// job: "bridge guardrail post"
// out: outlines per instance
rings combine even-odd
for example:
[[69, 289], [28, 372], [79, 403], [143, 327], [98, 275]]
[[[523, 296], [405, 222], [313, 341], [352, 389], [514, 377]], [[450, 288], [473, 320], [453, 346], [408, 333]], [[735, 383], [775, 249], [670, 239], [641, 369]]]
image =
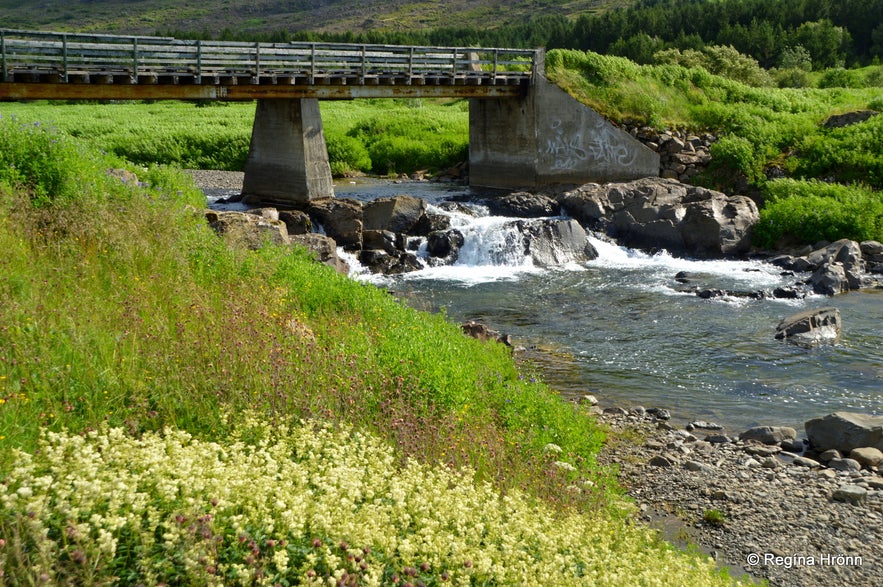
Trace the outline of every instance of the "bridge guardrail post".
[[68, 39], [67, 34], [61, 34], [62, 42], [63, 68], [62, 78], [64, 83], [68, 83], [69, 79], [68, 68]]
[[452, 74], [451, 76], [452, 80], [456, 79], [457, 73], [457, 48], [452, 48]]
[[531, 83], [536, 83], [539, 78], [545, 77], [545, 51], [542, 47], [534, 51], [532, 63], [532, 76]]
[[260, 43], [256, 41], [254, 45], [255, 53], [255, 59], [254, 82], [255, 84], [259, 84], [260, 72]]
[[366, 59], [367, 55], [366, 50], [366, 46], [363, 44], [361, 47], [361, 74], [360, 85], [366, 85], [367, 69], [367, 64]]
[[311, 85], [315, 83], [316, 65], [316, 43], [311, 43], [310, 68], [309, 84]]
[[498, 75], [499, 51], [499, 50], [494, 48], [493, 61], [493, 70], [492, 85], [497, 85]]
[[6, 44], [5, 35], [4, 31], [0, 30], [0, 80], [4, 82], [8, 81], [7, 69], [7, 65]]
[[196, 83], [201, 85], [202, 81], [202, 40], [196, 40], [197, 56], [197, 62]]
[[409, 49], [408, 70], [408, 76], [407, 85], [411, 85], [412, 82], [413, 72], [414, 48], [412, 45]]
[[138, 85], [139, 77], [139, 56], [138, 39], [136, 36], [133, 40], [133, 83]]

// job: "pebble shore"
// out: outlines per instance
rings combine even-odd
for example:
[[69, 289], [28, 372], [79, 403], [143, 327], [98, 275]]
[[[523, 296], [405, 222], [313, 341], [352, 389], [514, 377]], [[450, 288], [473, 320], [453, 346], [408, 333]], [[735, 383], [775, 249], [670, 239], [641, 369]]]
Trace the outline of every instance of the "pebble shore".
[[710, 428], [681, 429], [671, 425], [666, 413], [650, 413], [643, 409], [597, 408], [600, 420], [611, 428], [613, 440], [601, 454], [601, 463], [618, 466], [620, 482], [639, 507], [641, 519], [662, 530], [667, 539], [683, 546], [691, 543], [715, 558], [721, 566], [730, 568], [734, 576], [744, 575], [767, 580], [771, 586], [792, 587], [874, 586], [883, 583], [883, 476], [867, 468], [856, 471], [837, 471], [781, 448], [738, 439], [739, 431]]

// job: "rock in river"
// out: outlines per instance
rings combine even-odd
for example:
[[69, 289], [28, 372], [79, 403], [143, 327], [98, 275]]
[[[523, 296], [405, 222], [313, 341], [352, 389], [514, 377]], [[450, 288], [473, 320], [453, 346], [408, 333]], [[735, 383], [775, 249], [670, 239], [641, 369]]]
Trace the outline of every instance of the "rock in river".
[[775, 337], [777, 339], [788, 339], [799, 344], [812, 345], [834, 341], [839, 337], [841, 330], [841, 319], [839, 309], [832, 307], [825, 307], [805, 311], [792, 315], [782, 320], [777, 327]]

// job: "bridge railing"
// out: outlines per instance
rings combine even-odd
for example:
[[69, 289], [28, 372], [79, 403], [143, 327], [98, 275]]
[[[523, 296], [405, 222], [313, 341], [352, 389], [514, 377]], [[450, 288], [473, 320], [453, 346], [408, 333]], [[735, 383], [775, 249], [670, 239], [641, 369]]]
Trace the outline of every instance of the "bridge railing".
[[290, 42], [286, 43], [264, 43], [182, 40], [168, 37], [120, 36], [29, 31], [0, 29], [0, 74], [3, 82], [172, 84], [185, 83], [207, 84], [228, 83], [262, 84], [269, 83], [290, 83], [317, 84], [326, 83], [371, 84], [424, 83], [493, 85], [528, 84], [538, 65], [538, 51], [520, 49], [404, 46]]

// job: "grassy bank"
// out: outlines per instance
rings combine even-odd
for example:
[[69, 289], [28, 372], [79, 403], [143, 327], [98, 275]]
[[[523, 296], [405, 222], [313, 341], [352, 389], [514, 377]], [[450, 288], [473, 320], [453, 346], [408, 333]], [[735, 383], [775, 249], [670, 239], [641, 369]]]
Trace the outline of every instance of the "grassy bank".
[[311, 260], [303, 250], [268, 246], [258, 251], [229, 249], [203, 222], [201, 196], [178, 170], [160, 166], [128, 173], [123, 163], [41, 123], [0, 118], [0, 236], [3, 303], [0, 308], [0, 581], [9, 584], [326, 584], [330, 575], [346, 584], [488, 584], [621, 584], [625, 581], [666, 584], [728, 584], [707, 559], [674, 551], [645, 529], [632, 525], [610, 476], [593, 462], [604, 436], [590, 416], [517, 370], [506, 348], [465, 338], [445, 317], [412, 311], [378, 288], [354, 282]]

